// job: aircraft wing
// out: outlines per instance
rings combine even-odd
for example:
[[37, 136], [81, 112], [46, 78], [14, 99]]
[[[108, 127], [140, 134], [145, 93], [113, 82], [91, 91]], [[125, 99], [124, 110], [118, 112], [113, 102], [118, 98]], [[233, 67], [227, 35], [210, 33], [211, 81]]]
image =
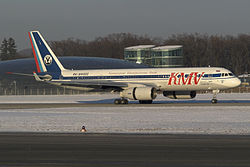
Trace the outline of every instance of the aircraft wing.
[[106, 81], [100, 81], [102, 82], [94, 80], [90, 80], [88, 81], [50, 81], [47, 83], [60, 83], [62, 85], [70, 85], [85, 86], [89, 87], [94, 86], [100, 86], [115, 87], [128, 87], [128, 85], [129, 84], [120, 82]]
[[63, 81], [57, 80], [59, 81], [51, 81], [52, 77], [49, 75], [37, 75], [34, 71], [33, 75], [31, 74], [16, 73], [12, 72], [8, 72], [8, 74], [20, 75], [27, 76], [33, 76], [38, 81], [44, 81], [51, 84], [56, 84], [68, 86], [87, 87], [104, 87], [117, 88], [122, 89], [130, 87], [135, 87], [142, 86], [153, 87], [158, 88], [158, 86], [154, 84], [150, 83], [140, 82], [118, 82], [107, 80], [97, 81], [99, 80], [89, 80]]
[[58, 80], [60, 81], [48, 81], [48, 83], [52, 83], [53, 84], [57, 83], [61, 85], [74, 86], [91, 87], [101, 86], [106, 87], [114, 87], [123, 89], [129, 87], [136, 87], [140, 86], [157, 87], [155, 84], [149, 84], [141, 82], [131, 82], [133, 83], [127, 82], [123, 82], [107, 81], [109, 80], [103, 81], [94, 80], [82, 81], [62, 81]]

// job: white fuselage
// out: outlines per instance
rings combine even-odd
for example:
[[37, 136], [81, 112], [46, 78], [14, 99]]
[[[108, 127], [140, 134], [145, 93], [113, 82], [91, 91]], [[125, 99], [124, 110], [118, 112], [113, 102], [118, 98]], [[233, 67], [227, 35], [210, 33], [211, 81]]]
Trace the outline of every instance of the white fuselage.
[[[61, 77], [52, 81], [58, 82], [62, 81], [69, 82], [79, 81], [77, 82], [97, 81], [101, 83], [105, 81], [111, 81], [114, 83], [127, 83], [128, 87], [142, 87], [149, 86], [154, 87], [161, 91], [178, 91], [201, 90], [220, 90], [232, 88], [239, 86], [241, 83], [239, 79], [235, 76], [228, 70], [224, 68], [206, 67], [204, 68], [154, 68], [132, 69], [123, 69], [101, 70], [66, 70], [62, 71]], [[126, 89], [126, 87], [123, 88]]]

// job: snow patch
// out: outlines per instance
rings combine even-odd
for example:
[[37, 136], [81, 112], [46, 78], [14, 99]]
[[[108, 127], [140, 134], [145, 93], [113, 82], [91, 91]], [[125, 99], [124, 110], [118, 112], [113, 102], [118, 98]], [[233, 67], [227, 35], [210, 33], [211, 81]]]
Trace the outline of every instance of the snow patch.
[[218, 106], [204, 107], [200, 106], [194, 107], [186, 107], [108, 107], [103, 108], [97, 107], [70, 108], [38, 109], [25, 109], [3, 110], [0, 111], [0, 131], [3, 132], [27, 131], [32, 132], [79, 132], [83, 124], [85, 126], [88, 132], [95, 133], [176, 133], [199, 134], [250, 134], [250, 106]]

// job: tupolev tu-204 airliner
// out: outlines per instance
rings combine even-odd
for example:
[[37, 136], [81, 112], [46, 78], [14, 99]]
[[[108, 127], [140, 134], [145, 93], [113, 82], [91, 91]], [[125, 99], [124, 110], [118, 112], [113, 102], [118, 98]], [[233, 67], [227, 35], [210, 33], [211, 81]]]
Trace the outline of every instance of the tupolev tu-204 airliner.
[[217, 99], [216, 97], [220, 90], [230, 89], [239, 86], [242, 82], [231, 72], [224, 68], [214, 67], [192, 68], [154, 68], [132, 69], [88, 70], [73, 70], [65, 69], [44, 39], [38, 31], [29, 31], [29, 36], [34, 56], [37, 69], [37, 74], [35, 71], [33, 74], [36, 80], [63, 86], [90, 87], [97, 87], [103, 89], [110, 89], [111, 92], [119, 92], [121, 98], [113, 100], [115, 104], [128, 104], [128, 100], [139, 100], [139, 103], [144, 104], [149, 104], [161, 93], [166, 97], [173, 99], [190, 99], [196, 97], [196, 91], [203, 90], [212, 90], [213, 96], [211, 103], [217, 103]]

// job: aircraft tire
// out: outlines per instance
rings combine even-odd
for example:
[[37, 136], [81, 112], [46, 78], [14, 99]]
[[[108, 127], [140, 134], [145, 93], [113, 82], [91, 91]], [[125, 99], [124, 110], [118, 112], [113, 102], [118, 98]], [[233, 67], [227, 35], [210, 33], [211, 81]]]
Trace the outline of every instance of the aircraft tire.
[[215, 104], [219, 101], [216, 99], [212, 99], [211, 102], [213, 104]]
[[128, 104], [128, 100], [126, 99], [121, 99], [120, 101], [122, 102], [119, 104]]
[[121, 104], [121, 99], [115, 99], [114, 102], [114, 104]]

